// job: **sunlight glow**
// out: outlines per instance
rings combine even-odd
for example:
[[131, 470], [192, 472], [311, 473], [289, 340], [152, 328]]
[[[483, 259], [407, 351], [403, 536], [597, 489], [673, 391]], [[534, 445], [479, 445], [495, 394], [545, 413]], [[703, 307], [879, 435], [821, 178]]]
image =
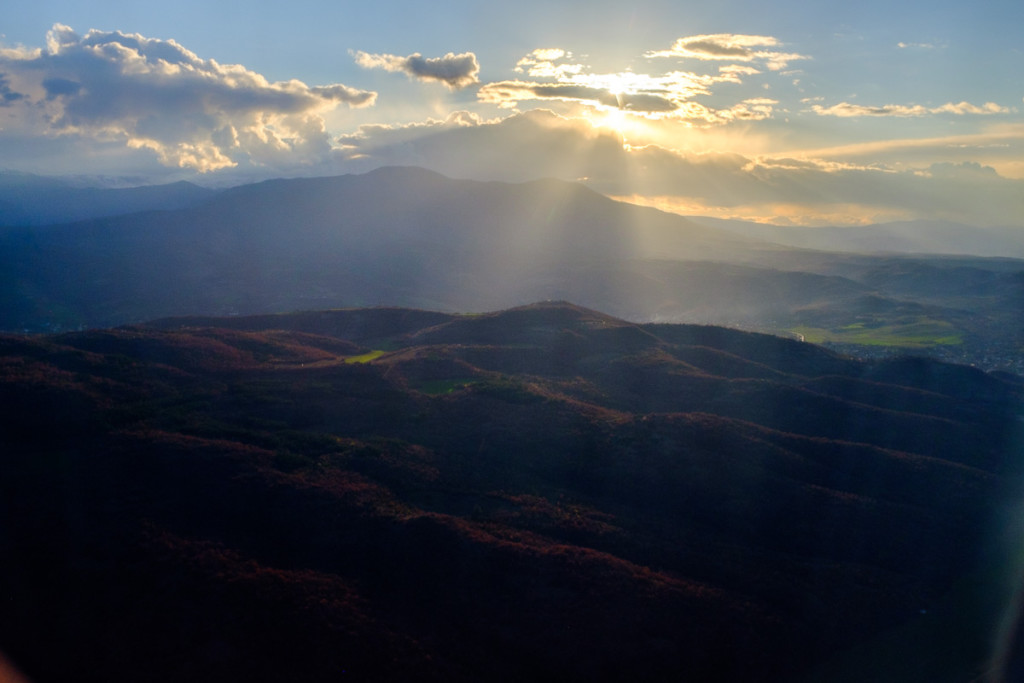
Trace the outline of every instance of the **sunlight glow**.
[[658, 122], [624, 108], [598, 106], [586, 109], [581, 116], [595, 129], [612, 131], [620, 137], [624, 149], [649, 144], [656, 133]]
[[915, 217], [911, 212], [887, 207], [874, 207], [851, 203], [822, 205], [773, 202], [730, 206], [721, 206], [707, 203], [698, 198], [633, 194], [611, 196], [616, 200], [686, 216], [701, 216], [724, 219], [731, 219], [782, 226], [822, 227], [827, 226], [851, 226], [911, 220]]
[[610, 128], [624, 135], [627, 127], [627, 121], [629, 116], [623, 109], [610, 109], [603, 112], [596, 123], [599, 127]]

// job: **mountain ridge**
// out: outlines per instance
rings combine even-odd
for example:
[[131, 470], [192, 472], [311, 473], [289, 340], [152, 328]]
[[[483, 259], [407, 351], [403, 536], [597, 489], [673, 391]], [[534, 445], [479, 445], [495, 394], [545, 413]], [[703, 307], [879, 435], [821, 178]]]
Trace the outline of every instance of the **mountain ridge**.
[[186, 181], [125, 188], [84, 187], [65, 180], [21, 173], [0, 172], [0, 228], [50, 225], [75, 222], [148, 211], [181, 209], [197, 205], [214, 196], [217, 192]]

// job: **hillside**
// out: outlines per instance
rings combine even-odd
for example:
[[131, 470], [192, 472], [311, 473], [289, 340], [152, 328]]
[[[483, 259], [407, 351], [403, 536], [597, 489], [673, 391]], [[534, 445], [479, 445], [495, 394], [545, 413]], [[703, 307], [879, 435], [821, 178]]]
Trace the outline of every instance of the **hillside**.
[[970, 616], [948, 608], [976, 572], [1012, 571], [996, 521], [1018, 493], [1021, 387], [977, 370], [920, 359], [862, 362], [791, 340], [707, 326], [636, 324], [570, 304], [548, 302], [487, 314], [461, 315], [392, 308], [331, 310], [276, 316], [165, 319], [147, 325], [38, 337], [0, 336], [0, 547], [6, 603], [0, 646], [33, 680], [335, 680], [342, 675], [369, 681], [665, 680], [794, 681], [857, 646], [877, 655], [861, 659], [870, 681], [896, 666], [877, 645], [895, 629], [939, 627], [962, 645], [953, 658], [939, 642], [899, 655], [924, 673], [941, 667], [947, 680], [965, 683], [986, 670], [1005, 598], [999, 581], [984, 584], [976, 604], [997, 606]]

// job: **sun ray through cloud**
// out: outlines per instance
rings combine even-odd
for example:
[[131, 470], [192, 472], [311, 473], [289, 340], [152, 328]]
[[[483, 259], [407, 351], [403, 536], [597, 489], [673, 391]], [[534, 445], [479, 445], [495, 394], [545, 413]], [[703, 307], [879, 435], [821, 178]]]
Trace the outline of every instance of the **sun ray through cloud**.
[[[976, 220], [1015, 220], [1014, 182], [1024, 177], [1019, 135], [1020, 95], [953, 88], [948, 77], [931, 93], [855, 93], [856, 80], [826, 77], [836, 66], [835, 57], [805, 35], [789, 31], [735, 32], [696, 30], [666, 37], [667, 24], [641, 38], [623, 34], [604, 52], [571, 31], [501, 53], [469, 40], [461, 50], [429, 39], [399, 51], [373, 40], [339, 46], [345, 83], [287, 77], [273, 80], [244, 64], [215, 60], [185, 41], [114, 30], [90, 30], [83, 34], [56, 23], [37, 48], [0, 42], [0, 152], [32, 169], [72, 156], [60, 155], [60, 148], [93, 149], [93, 159], [112, 165], [123, 159], [151, 174], [199, 171], [211, 176], [258, 177], [262, 174], [341, 172], [397, 162], [440, 168], [469, 168], [498, 178], [509, 174], [473, 161], [487, 155], [470, 146], [449, 150], [436, 142], [507, 135], [522, 128], [526, 112], [548, 110], [561, 119], [608, 133], [628, 159], [643, 159], [641, 170], [654, 158], [690, 160], [703, 153], [747, 158], [804, 158], [817, 164], [817, 180], [797, 179], [797, 168], [774, 165], [770, 174], [794, 176], [775, 185], [780, 196], [762, 206], [799, 206], [809, 195], [794, 188], [822, 187], [837, 173], [829, 164], [856, 168], [862, 178], [898, 176], [908, 184], [932, 185], [944, 197], [953, 176], [990, 184], [991, 208]], [[894, 68], [925, 75], [933, 63], [945, 69], [958, 47], [950, 41], [904, 33], [878, 47]], [[630, 180], [640, 196], [675, 198], [678, 205], [693, 203], [683, 183], [666, 194], [661, 182]], [[550, 155], [533, 173], [573, 178], [607, 176], [604, 171], [564, 172], [571, 164]], [[545, 135], [565, 138], [554, 149], [573, 149], [577, 124], [547, 129]], [[737, 194], [760, 186], [742, 169], [729, 176]], [[832, 186], [837, 206], [857, 206], [855, 182], [847, 190]], [[849, 49], [854, 38], [838, 35], [835, 50]], [[630, 13], [635, 30], [645, 26], [642, 13]], [[808, 212], [825, 216], [821, 205], [806, 204]], [[927, 211], [923, 200], [906, 215]], [[632, 194], [609, 186], [618, 197]]]

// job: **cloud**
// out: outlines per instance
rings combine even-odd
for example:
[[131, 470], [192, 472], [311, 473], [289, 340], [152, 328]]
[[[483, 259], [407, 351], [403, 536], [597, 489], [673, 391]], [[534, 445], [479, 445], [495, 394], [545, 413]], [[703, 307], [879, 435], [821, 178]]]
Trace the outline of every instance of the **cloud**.
[[758, 69], [747, 65], [724, 65], [718, 68], [724, 82], [741, 83], [741, 76], [746, 76], [755, 75], [761, 73]]
[[[711, 94], [711, 85], [724, 82], [737, 82], [742, 71], [727, 70], [724, 75], [701, 75], [689, 72], [674, 71], [658, 75], [640, 74], [632, 72], [604, 73], [575, 73], [561, 76], [556, 83], [549, 83], [520, 80], [499, 81], [482, 85], [478, 92], [478, 99], [505, 108], [513, 108], [526, 101], [556, 101], [580, 103], [605, 110], [616, 110], [652, 118], [673, 118], [687, 121], [696, 125], [716, 125], [743, 118], [753, 118], [746, 115], [755, 111], [746, 105], [753, 101], [738, 104], [726, 109], [714, 109], [692, 101], [694, 96]], [[758, 102], [758, 117], [762, 118], [772, 112], [762, 106], [766, 102]]]
[[771, 117], [773, 112], [776, 101], [765, 98], [757, 98], [744, 101], [723, 109], [713, 109], [695, 102], [685, 102], [675, 114], [674, 118], [681, 120], [693, 126], [709, 126], [720, 125], [740, 121], [752, 121], [763, 120]]
[[551, 62], [567, 56], [568, 52], [560, 48], [537, 48], [532, 51], [526, 56], [518, 61], [516, 71], [523, 71], [522, 67], [536, 64], [542, 62]]
[[970, 114], [984, 115], [1009, 113], [1012, 110], [992, 102], [988, 102], [981, 106], [977, 106], [962, 100], [960, 103], [948, 103], [936, 108], [929, 110], [933, 113], [951, 113], [959, 115]]
[[17, 92], [11, 89], [8, 79], [5, 74], [0, 73], [0, 107], [9, 106], [26, 97], [23, 93]]
[[[445, 156], [440, 150], [443, 144], [431, 144], [450, 132], [479, 126], [485, 123], [478, 115], [467, 111], [456, 111], [443, 118], [405, 124], [363, 124], [354, 132], [338, 136], [334, 141], [337, 155], [340, 161], [356, 170], [367, 170], [384, 165], [427, 165], [436, 164], [439, 157]], [[426, 153], [419, 147], [426, 143], [432, 150]], [[459, 154], [458, 149], [452, 149], [452, 153]]]
[[645, 56], [652, 57], [681, 57], [708, 60], [728, 60], [751, 61], [757, 55], [750, 47], [778, 46], [778, 40], [768, 36], [733, 34], [707, 34], [678, 38], [669, 50], [650, 52]]
[[377, 68], [392, 72], [403, 72], [416, 79], [441, 82], [453, 90], [464, 88], [477, 82], [480, 68], [474, 53], [470, 52], [458, 54], [449, 53], [439, 58], [424, 58], [418, 53], [407, 56], [401, 56], [386, 54], [372, 54], [361, 51], [353, 51], [353, 55], [357, 64], [362, 67], [370, 69]]
[[640, 115], [649, 118], [670, 118], [697, 126], [714, 126], [744, 120], [749, 121], [770, 118], [777, 101], [765, 98], [748, 99], [727, 108], [715, 109], [688, 99], [696, 94], [708, 94], [707, 84], [720, 81], [718, 77], [700, 77], [693, 74], [675, 72], [666, 76], [656, 77], [633, 74], [603, 74], [585, 75], [560, 83], [538, 83], [523, 81], [503, 81], [486, 84], [477, 92], [481, 101], [493, 103], [503, 108], [514, 108], [521, 102], [535, 100], [574, 102], [607, 110], [615, 110]]
[[964, 162], [958, 163], [943, 162], [932, 164], [924, 173], [932, 177], [943, 177], [957, 179], [973, 178], [984, 180], [991, 180], [998, 177], [998, 173], [994, 168], [975, 162]]
[[935, 114], [950, 113], [957, 115], [973, 114], [978, 115], [1004, 114], [1009, 113], [1010, 109], [991, 102], [979, 106], [963, 101], [959, 103], [947, 103], [938, 107], [927, 108], [921, 105], [900, 105], [892, 104], [877, 106], [866, 106], [844, 102], [828, 107], [813, 104], [812, 111], [821, 116], [850, 117], [921, 117]]
[[47, 78], [42, 81], [42, 85], [46, 92], [47, 99], [53, 99], [60, 96], [73, 96], [78, 94], [82, 87], [81, 83], [71, 80], [63, 78]]
[[342, 103], [352, 107], [371, 106], [377, 94], [339, 84], [311, 87], [300, 81], [270, 82], [261, 75], [238, 65], [224, 65], [202, 58], [172, 40], [150, 39], [137, 34], [91, 30], [82, 37], [69, 27], [58, 24], [46, 36], [46, 49], [6, 49], [0, 52], [0, 73], [5, 76], [0, 91], [7, 105], [21, 108], [14, 120], [24, 135], [71, 136], [103, 143], [115, 140], [127, 148], [152, 150], [163, 164], [210, 172], [245, 162], [257, 165], [302, 163], [330, 152], [321, 114]]
[[556, 63], [572, 57], [571, 53], [559, 48], [539, 48], [532, 51], [518, 61], [514, 69], [518, 73], [527, 72], [529, 76], [536, 78], [549, 78], [560, 79], [580, 73], [585, 69], [584, 64], [574, 63]]
[[[516, 62], [515, 71], [532, 77], [486, 83], [478, 89], [478, 100], [507, 109], [518, 108], [522, 103], [543, 102], [548, 106], [567, 105], [559, 108], [562, 113], [572, 113], [574, 107], [583, 106], [605, 112], [615, 111], [647, 119], [673, 120], [692, 127], [718, 126], [734, 122], [766, 119], [773, 115], [775, 100], [745, 99], [734, 104], [714, 107], [695, 101], [697, 97], [715, 95], [712, 91], [717, 84], [742, 84], [745, 78], [762, 73], [761, 69], [751, 64], [724, 64], [717, 67], [717, 72], [701, 74], [687, 71], [675, 70], [652, 73], [640, 73], [630, 70], [615, 72], [595, 72], [574, 60], [571, 53], [561, 48], [548, 47], [533, 50]], [[711, 60], [715, 55], [743, 60], [761, 60], [769, 70], [782, 53], [751, 48], [779, 44], [773, 37], [719, 34], [680, 40], [682, 48]]]
[[738, 34], [704, 34], [677, 39], [669, 49], [665, 50], [647, 52], [644, 56], [648, 58], [678, 58], [704, 60], [722, 60], [743, 62], [762, 61], [768, 69], [775, 71], [785, 69], [791, 61], [809, 59], [804, 55], [782, 52], [772, 49], [782, 44], [776, 38], [769, 36]]
[[577, 101], [613, 109], [619, 109], [643, 113], [657, 113], [670, 112], [678, 109], [679, 105], [662, 95], [639, 92], [615, 92], [608, 88], [595, 87], [577, 83], [560, 83], [550, 84], [521, 81], [501, 81], [483, 85], [477, 94], [481, 101], [493, 103], [505, 108], [513, 107], [524, 100], [550, 100]]

